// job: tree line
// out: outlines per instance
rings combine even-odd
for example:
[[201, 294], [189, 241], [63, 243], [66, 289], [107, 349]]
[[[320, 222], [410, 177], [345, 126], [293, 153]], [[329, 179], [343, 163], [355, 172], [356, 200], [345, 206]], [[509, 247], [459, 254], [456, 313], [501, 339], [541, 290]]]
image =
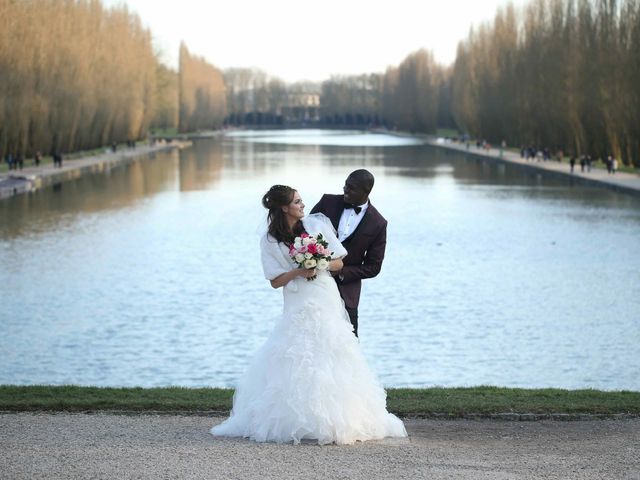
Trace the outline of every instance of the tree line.
[[152, 103], [155, 86], [156, 60], [152, 49], [150, 33], [142, 27], [138, 18], [129, 14], [125, 7], [107, 10], [98, 2], [0, 0], [0, 151], [18, 154], [57, 150], [68, 151], [103, 145], [114, 139], [132, 140], [139, 137], [148, 127], [153, 114]]
[[452, 107], [455, 120], [461, 130], [494, 142], [505, 140], [510, 144], [546, 146], [563, 150], [570, 155], [586, 154], [602, 158], [612, 155], [628, 165], [640, 165], [640, 8], [638, 0], [534, 0], [519, 12], [510, 4], [498, 11], [493, 21], [471, 31], [468, 38], [460, 44], [452, 74]]
[[181, 46], [178, 72], [162, 64], [152, 45], [150, 33], [126, 7], [104, 8], [99, 0], [0, 0], [0, 154], [69, 151], [91, 148], [145, 137], [150, 129], [177, 129], [182, 132], [231, 125], [285, 125], [289, 117], [326, 126], [382, 126], [416, 132], [435, 132], [438, 127], [458, 128], [461, 132], [490, 142], [556, 148], [573, 155], [588, 154], [595, 158], [612, 155], [629, 165], [640, 165], [640, 31], [640, 2], [636, 0], [533, 0], [519, 11], [511, 3], [498, 11], [492, 21], [472, 29], [459, 46], [453, 66], [440, 66], [429, 51], [418, 50], [382, 73], [332, 77], [321, 83], [288, 84], [257, 69], [228, 69], [223, 72]]
[[381, 126], [415, 132], [430, 133], [441, 127], [450, 128], [454, 126], [451, 108], [451, 80], [450, 69], [436, 63], [431, 52], [422, 49], [408, 55], [398, 66], [389, 67], [384, 74], [370, 74], [351, 76], [335, 76], [322, 83], [321, 94], [321, 102], [324, 120], [326, 124]]
[[423, 49], [411, 54], [397, 67], [392, 67], [382, 74], [376, 73], [357, 75], [336, 75], [321, 83], [301, 82], [288, 85], [258, 69], [229, 69], [224, 72], [227, 94], [228, 116], [225, 122], [230, 125], [285, 125], [289, 119], [286, 112], [304, 106], [300, 101], [301, 96], [316, 94], [319, 98], [319, 113], [312, 123], [328, 127], [361, 127], [384, 126], [417, 132], [433, 132], [437, 126], [453, 127], [450, 105], [450, 89], [451, 79], [448, 70], [435, 63], [431, 53]]
[[190, 56], [185, 46], [181, 53], [180, 71], [176, 72], [162, 65], [152, 45], [151, 33], [141, 25], [139, 17], [130, 13], [125, 6], [107, 9], [97, 0], [34, 0], [30, 1], [0, 0], [0, 158], [4, 159], [5, 154], [30, 156], [39, 151], [45, 154], [89, 149], [146, 137], [150, 128], [215, 128], [220, 126], [225, 115], [224, 87], [221, 72], [201, 59]]
[[271, 76], [262, 70], [254, 68], [229, 68], [224, 71], [224, 78], [227, 96], [227, 116], [225, 123], [232, 126], [247, 125], [281, 125], [285, 123], [280, 106], [287, 104], [288, 88], [285, 82], [278, 78]]

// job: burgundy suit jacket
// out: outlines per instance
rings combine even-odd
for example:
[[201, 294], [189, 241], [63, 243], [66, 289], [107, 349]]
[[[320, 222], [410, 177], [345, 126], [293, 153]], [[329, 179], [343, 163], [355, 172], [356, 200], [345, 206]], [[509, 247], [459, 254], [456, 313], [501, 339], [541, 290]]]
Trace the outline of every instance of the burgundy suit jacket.
[[[361, 283], [363, 279], [375, 277], [380, 272], [384, 257], [386, 245], [386, 237], [387, 221], [370, 202], [360, 223], [352, 234], [342, 242], [348, 253], [343, 260], [344, 266], [342, 271], [343, 281], [335, 277], [341, 295], [347, 307], [352, 308], [358, 308], [361, 290]], [[340, 218], [344, 210], [344, 195], [325, 194], [313, 208], [310, 213], [323, 213], [329, 218], [337, 232]]]

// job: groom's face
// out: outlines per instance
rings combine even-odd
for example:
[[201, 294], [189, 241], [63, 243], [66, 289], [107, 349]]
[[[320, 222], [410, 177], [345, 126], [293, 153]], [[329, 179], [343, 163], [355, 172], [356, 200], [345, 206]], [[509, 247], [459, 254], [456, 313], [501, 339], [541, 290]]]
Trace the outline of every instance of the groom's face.
[[346, 180], [343, 188], [344, 196], [344, 202], [356, 205], [361, 205], [367, 202], [368, 198], [368, 193], [365, 187], [354, 178], [350, 175]]

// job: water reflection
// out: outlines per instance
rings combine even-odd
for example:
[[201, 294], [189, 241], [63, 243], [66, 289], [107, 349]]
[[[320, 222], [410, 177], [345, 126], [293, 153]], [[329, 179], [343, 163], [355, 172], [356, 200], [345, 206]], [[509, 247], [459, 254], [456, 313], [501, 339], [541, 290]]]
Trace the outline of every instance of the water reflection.
[[180, 191], [189, 191], [204, 190], [213, 186], [221, 179], [224, 166], [224, 156], [223, 146], [219, 143], [212, 143], [196, 142], [193, 147], [180, 152], [179, 172], [180, 184]]
[[246, 132], [234, 132], [227, 135], [228, 138], [233, 138], [241, 141], [255, 143], [301, 145], [312, 145], [348, 147], [399, 147], [424, 144], [422, 140], [415, 138], [381, 133], [372, 135], [363, 131], [351, 130], [311, 130], [269, 130]]
[[83, 215], [96, 214], [105, 210], [118, 210], [131, 207], [148, 196], [168, 188], [175, 182], [179, 155], [177, 151], [159, 153], [145, 160], [107, 168], [104, 172], [88, 175], [74, 180], [61, 183], [27, 194], [11, 197], [0, 202], [0, 217], [2, 221], [0, 232], [1, 238], [18, 237], [22, 235], [41, 234], [60, 228], [64, 228]]

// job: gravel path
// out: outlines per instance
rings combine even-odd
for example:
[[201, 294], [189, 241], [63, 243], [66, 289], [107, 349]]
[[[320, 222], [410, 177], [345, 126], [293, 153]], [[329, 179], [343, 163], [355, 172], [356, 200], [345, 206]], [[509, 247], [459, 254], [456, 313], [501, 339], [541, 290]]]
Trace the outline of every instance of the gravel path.
[[223, 419], [199, 416], [151, 415], [9, 413], [0, 415], [0, 478], [15, 479], [58, 478], [71, 479], [82, 478], [279, 479], [399, 479], [428, 478], [531, 479], [535, 478], [574, 479], [640, 479], [640, 419], [577, 421], [571, 422], [553, 421], [517, 422], [486, 420], [405, 420], [410, 439], [390, 439], [340, 446], [258, 444], [244, 439], [214, 439], [208, 432], [210, 427]]

